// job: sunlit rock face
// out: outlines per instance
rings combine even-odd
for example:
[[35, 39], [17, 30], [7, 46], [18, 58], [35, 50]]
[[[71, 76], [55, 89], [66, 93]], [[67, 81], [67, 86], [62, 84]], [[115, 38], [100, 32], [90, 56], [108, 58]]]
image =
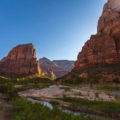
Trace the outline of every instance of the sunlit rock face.
[[35, 49], [34, 45], [30, 43], [31, 44], [25, 44], [19, 45], [13, 48], [6, 57], [3, 58], [0, 62], [0, 75], [4, 75], [2, 74], [13, 76], [17, 76], [15, 75], [19, 76], [34, 75], [41, 75], [41, 69], [39, 65], [39, 62], [37, 61]]
[[104, 6], [102, 14], [99, 19], [97, 28], [97, 32], [95, 35], [91, 35], [90, 39], [88, 40], [82, 48], [82, 49], [78, 54], [78, 56], [74, 66], [75, 66], [72, 70], [72, 72], [67, 75], [63, 78], [58, 79], [58, 84], [63, 81], [63, 83], [66, 82], [67, 84], [66, 80], [74, 80], [79, 77], [84, 77], [89, 78], [90, 73], [91, 74], [95, 75], [98, 74], [102, 76], [103, 77], [99, 79], [102, 81], [114, 81], [114, 80], [117, 76], [119, 80], [120, 78], [119, 70], [120, 60], [120, 0], [107, 0], [107, 2]]
[[106, 4], [104, 6], [102, 14], [100, 17], [98, 22], [97, 33], [96, 35], [93, 35], [89, 38], [91, 39], [87, 41], [83, 47], [81, 52], [78, 54], [78, 58], [76, 62], [75, 63], [75, 68], [73, 69], [82, 69], [87, 67], [96, 65], [101, 64], [99, 65], [108, 64], [113, 64], [120, 63], [120, 0], [108, 0]]
[[108, 0], [108, 7], [115, 11], [120, 12], [120, 0]]
[[108, 0], [108, 2], [104, 5], [103, 12], [98, 22], [97, 33], [99, 35], [106, 35], [104, 34], [116, 36], [115, 34], [118, 34], [119, 36], [120, 26], [120, 0]]

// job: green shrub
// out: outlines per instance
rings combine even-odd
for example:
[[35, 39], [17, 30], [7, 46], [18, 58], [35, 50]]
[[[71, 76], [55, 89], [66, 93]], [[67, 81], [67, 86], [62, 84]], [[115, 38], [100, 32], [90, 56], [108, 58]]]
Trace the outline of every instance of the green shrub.
[[51, 104], [57, 106], [55, 105], [60, 105], [60, 103], [56, 101], [50, 101]]
[[0, 92], [6, 95], [9, 100], [14, 98], [18, 97], [17, 90], [14, 88], [12, 83], [11, 82], [7, 82], [9, 83], [0, 84]]
[[101, 119], [97, 119], [92, 116], [88, 115], [87, 116], [85, 115], [74, 115], [71, 113], [69, 113], [62, 111], [63, 110], [57, 107], [53, 107], [53, 109], [48, 108], [48, 107], [43, 105], [43, 104], [38, 103], [34, 103], [34, 105], [32, 102], [21, 99], [17, 99], [13, 101], [12, 100], [12, 105], [13, 107], [11, 115], [11, 118], [12, 116], [11, 120], [99, 120]]
[[93, 83], [94, 84], [99, 82], [99, 80], [103, 77], [101, 75], [97, 74], [88, 74], [88, 79], [89, 83]]
[[114, 118], [114, 119], [118, 118], [117, 119], [119, 118], [120, 120], [120, 102], [116, 102], [102, 101], [93, 101], [85, 99], [77, 98], [63, 97], [65, 98], [59, 98], [59, 99], [64, 101], [66, 102], [70, 102], [71, 104], [72, 109], [75, 110], [81, 110], [79, 111], [95, 114], [102, 115]]

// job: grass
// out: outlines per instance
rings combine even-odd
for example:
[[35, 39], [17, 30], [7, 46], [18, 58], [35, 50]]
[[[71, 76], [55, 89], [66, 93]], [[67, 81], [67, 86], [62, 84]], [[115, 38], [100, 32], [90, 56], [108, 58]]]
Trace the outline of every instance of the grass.
[[48, 87], [53, 84], [53, 81], [50, 79], [44, 76], [38, 77], [40, 76], [31, 76], [20, 78], [8, 78], [0, 76], [0, 82], [1, 86], [3, 83], [3, 85], [9, 83], [13, 85], [13, 86], [20, 85], [22, 86], [18, 87], [15, 87], [15, 88], [18, 92], [21, 91], [28, 89], [34, 88], [35, 89], [41, 89], [47, 87]]
[[[45, 106], [41, 105], [37, 103], [33, 104], [31, 102], [25, 101], [19, 98], [12, 102], [12, 107], [13, 105], [11, 116], [11, 120], [41, 120], [39, 119], [46, 120], [87, 120], [97, 120], [97, 119], [90, 116], [87, 117], [83, 115], [79, 116], [76, 116], [72, 114], [66, 113], [65, 113], [57, 108], [56, 107], [52, 110], [51, 110]], [[114, 119], [120, 119], [120, 102], [113, 102], [95, 101], [90, 101], [85, 99], [75, 98], [64, 97], [64, 98], [59, 99], [66, 102], [70, 102], [71, 104], [70, 108], [74, 110], [77, 110], [82, 111], [88, 113], [105, 116], [110, 117]], [[10, 99], [12, 99], [19, 96], [14, 96], [14, 92], [15, 94], [19, 91], [21, 91], [30, 88], [34, 88], [39, 89], [50, 86], [53, 82], [49, 79], [45, 77], [30, 77], [9, 79], [3, 78], [5, 77], [0, 77], [0, 85], [1, 83], [0, 91], [3, 92], [8, 95]], [[57, 105], [59, 105], [58, 102], [54, 101], [51, 101], [52, 104], [56, 106]], [[15, 85], [23, 85], [22, 87], [16, 88], [12, 87]], [[69, 88], [65, 88], [66, 92], [67, 91], [71, 90]], [[98, 96], [97, 92], [96, 95], [97, 96]], [[79, 79], [76, 80], [79, 81]]]
[[120, 119], [120, 102], [116, 102], [100, 101], [91, 101], [86, 99], [76, 98], [65, 97], [63, 98], [58, 98], [61, 100], [66, 102], [70, 102], [71, 104], [70, 108], [74, 110], [78, 110], [84, 112], [94, 114], [101, 115], [109, 117], [116, 119]]
[[98, 84], [97, 89], [106, 90], [120, 90], [120, 85], [116, 84], [115, 86], [114, 84], [112, 85], [104, 84], [106, 85], [99, 85]]
[[52, 101], [49, 102], [54, 106], [57, 106], [61, 104], [57, 101], [52, 100]]
[[48, 107], [43, 105], [43, 104], [38, 103], [34, 103], [34, 105], [32, 102], [24, 100], [19, 98], [20, 99], [15, 99], [17, 100], [12, 101], [12, 106], [13, 106], [11, 114], [11, 120], [108, 120], [106, 119], [105, 119], [89, 115], [82, 114], [78, 115], [74, 115], [74, 114], [62, 111], [63, 110], [57, 107], [53, 107], [53, 109], [48, 108]]
[[5, 105], [1, 104], [0, 105], [0, 110], [4, 110], [5, 109]]

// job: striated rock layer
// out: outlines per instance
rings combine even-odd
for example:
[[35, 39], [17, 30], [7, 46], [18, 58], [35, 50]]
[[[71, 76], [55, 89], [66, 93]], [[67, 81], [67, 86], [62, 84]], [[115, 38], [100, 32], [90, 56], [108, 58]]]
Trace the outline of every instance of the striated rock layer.
[[39, 58], [40, 65], [42, 69], [45, 74], [46, 75], [50, 77], [51, 76], [53, 78], [55, 78], [56, 75], [56, 79], [57, 78], [61, 77], [68, 73], [73, 69], [74, 65], [74, 61], [64, 60], [54, 60], [52, 61], [44, 57], [40, 59]]
[[90, 66], [103, 65], [107, 65], [105, 64], [111, 65], [120, 63], [120, 0], [108, 0], [108, 1], [104, 6], [103, 12], [100, 18], [99, 18], [97, 30], [97, 34], [91, 36], [90, 40], [87, 41], [83, 47], [81, 52], [78, 54], [78, 58], [75, 64], [74, 70], [79, 70], [85, 68], [92, 67]]
[[0, 62], [0, 74], [10, 75], [14, 76], [15, 75], [19, 76], [24, 75], [39, 75], [41, 74], [41, 70], [39, 64], [39, 63], [36, 58], [36, 54], [34, 46], [31, 44], [22, 44], [24, 45], [19, 45], [15, 47], [8, 53], [7, 57], [4, 57]]
[[54, 63], [65, 71], [66, 71], [70, 72], [73, 68], [74, 66], [74, 62], [76, 61], [66, 60], [53, 60]]

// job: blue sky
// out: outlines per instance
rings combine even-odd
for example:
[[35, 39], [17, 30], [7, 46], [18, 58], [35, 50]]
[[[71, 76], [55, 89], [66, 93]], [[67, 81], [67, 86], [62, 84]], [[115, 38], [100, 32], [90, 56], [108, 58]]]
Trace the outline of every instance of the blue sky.
[[103, 6], [107, 0], [0, 0], [0, 59], [1, 59], [7, 55], [10, 50], [14, 47], [19, 44], [33, 43], [36, 49], [37, 57], [37, 59], [44, 57], [46, 57], [52, 60], [65, 59], [72, 60], [76, 60], [78, 54], [81, 50], [85, 42], [89, 39], [92, 34], [96, 34], [97, 28], [97, 23], [100, 16], [102, 12]]

